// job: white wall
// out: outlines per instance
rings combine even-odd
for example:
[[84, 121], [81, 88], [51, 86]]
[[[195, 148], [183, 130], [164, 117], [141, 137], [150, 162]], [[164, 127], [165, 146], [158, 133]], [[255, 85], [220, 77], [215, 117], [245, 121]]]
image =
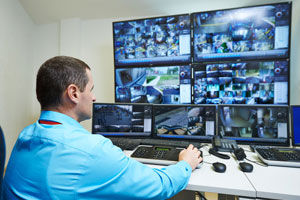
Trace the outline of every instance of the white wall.
[[24, 127], [32, 122], [32, 112], [31, 108], [33, 99], [32, 88], [33, 71], [32, 64], [32, 36], [35, 31], [35, 27], [32, 21], [17, 0], [2, 0], [0, 8], [0, 87], [0, 124], [4, 132], [7, 146], [7, 152], [10, 153], [19, 133]]

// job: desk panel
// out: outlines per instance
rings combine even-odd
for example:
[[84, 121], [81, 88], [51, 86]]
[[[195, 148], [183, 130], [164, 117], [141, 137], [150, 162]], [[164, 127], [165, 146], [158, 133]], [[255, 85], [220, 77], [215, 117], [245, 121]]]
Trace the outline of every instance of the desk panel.
[[[300, 200], [300, 168], [282, 167], [272, 166], [264, 167], [253, 163], [254, 168], [252, 173], [245, 173], [245, 174], [252, 184], [257, 192], [257, 197], [260, 198], [285, 199], [286, 200]], [[246, 152], [247, 158], [251, 160], [260, 161], [256, 154], [250, 152]]]
[[[202, 148], [205, 162], [200, 169], [197, 169], [193, 171], [188, 185], [186, 189], [189, 190], [193, 190], [205, 192], [219, 193], [224, 194], [236, 195], [252, 197], [256, 197], [256, 192], [252, 185], [242, 171], [239, 170], [238, 163], [232, 157], [228, 160], [218, 158], [212, 155], [207, 152], [207, 148]], [[223, 173], [218, 173], [214, 171], [212, 165], [207, 163], [212, 163], [214, 162], [220, 162], [226, 165], [226, 171]]]

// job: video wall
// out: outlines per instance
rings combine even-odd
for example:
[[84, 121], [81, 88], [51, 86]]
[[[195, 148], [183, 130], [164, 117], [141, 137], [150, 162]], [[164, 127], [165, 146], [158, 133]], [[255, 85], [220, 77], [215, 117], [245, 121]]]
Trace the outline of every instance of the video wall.
[[281, 3], [212, 11], [161, 17], [115, 22], [113, 24], [115, 73], [115, 102], [140, 103], [171, 104], [274, 104], [289, 105], [289, 77], [290, 69], [289, 65], [290, 47], [291, 12], [291, 2]]

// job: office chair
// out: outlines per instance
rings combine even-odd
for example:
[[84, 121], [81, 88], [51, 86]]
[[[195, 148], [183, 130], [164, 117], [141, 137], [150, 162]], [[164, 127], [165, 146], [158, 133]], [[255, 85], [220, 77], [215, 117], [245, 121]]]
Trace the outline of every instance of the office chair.
[[0, 128], [0, 198], [1, 200], [2, 184], [4, 172], [5, 160], [6, 152], [6, 148], [5, 143], [4, 134], [1, 128], [1, 125]]

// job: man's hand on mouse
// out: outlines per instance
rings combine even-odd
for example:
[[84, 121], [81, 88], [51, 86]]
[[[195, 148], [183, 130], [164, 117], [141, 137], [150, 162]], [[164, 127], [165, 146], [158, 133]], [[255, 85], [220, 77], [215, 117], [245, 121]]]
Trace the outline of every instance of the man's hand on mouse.
[[202, 157], [200, 155], [200, 151], [195, 147], [191, 144], [187, 148], [181, 151], [179, 155], [179, 161], [183, 160], [190, 164], [192, 168], [192, 170], [194, 170], [202, 160]]

